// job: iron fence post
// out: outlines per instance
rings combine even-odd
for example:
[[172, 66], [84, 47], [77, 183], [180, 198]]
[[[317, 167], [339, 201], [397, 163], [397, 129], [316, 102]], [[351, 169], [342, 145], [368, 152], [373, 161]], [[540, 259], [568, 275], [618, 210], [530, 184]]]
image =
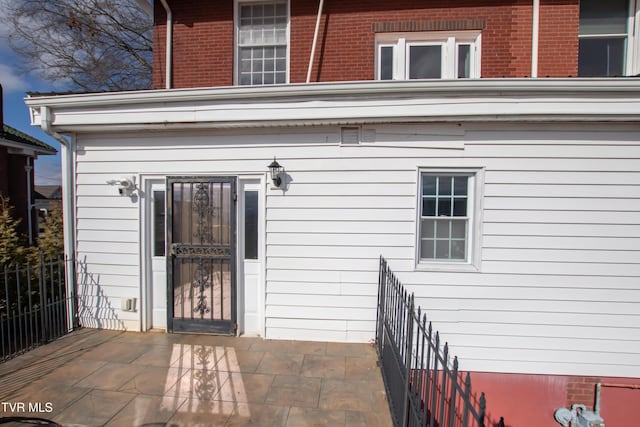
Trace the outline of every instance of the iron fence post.
[[38, 283], [39, 281], [39, 290], [40, 308], [39, 306], [41, 325], [42, 335], [40, 341], [42, 343], [46, 343], [47, 329], [47, 324], [45, 316], [46, 310], [45, 283], [45, 271], [43, 255], [42, 250], [40, 253], [40, 273]]
[[413, 330], [414, 308], [414, 295], [411, 294], [407, 318], [405, 353], [405, 380], [403, 404], [403, 426], [408, 426], [409, 400], [411, 367], [413, 339]]
[[[6, 311], [7, 335], [7, 343], [9, 346], [9, 331], [8, 327], [9, 315], [9, 297], [7, 284], [8, 280], [8, 275], [7, 266], [6, 263], [3, 267], [4, 273], [4, 282], [5, 294], [4, 303], [6, 307]], [[2, 344], [2, 360], [7, 353], [5, 350], [5, 320], [4, 313], [0, 311], [0, 329]], [[10, 348], [9, 351], [10, 354]]]
[[378, 283], [378, 308], [376, 322], [376, 343], [379, 354], [382, 354], [383, 326], [384, 322], [385, 300], [384, 296], [385, 294], [385, 281], [386, 273], [385, 262], [384, 258], [380, 256], [379, 274]]
[[486, 404], [486, 400], [484, 392], [482, 392], [479, 401], [479, 406], [480, 412], [478, 417], [479, 419], [479, 427], [485, 427], [484, 419], [485, 419]]
[[455, 420], [455, 413], [456, 393], [457, 389], [458, 369], [458, 361], [457, 356], [454, 356], [453, 365], [452, 378], [454, 379], [454, 383], [451, 389], [450, 403], [449, 414], [449, 427], [453, 427]]
[[25, 314], [25, 317], [29, 316], [28, 317], [29, 328], [28, 335], [29, 338], [26, 340], [26, 344], [27, 348], [33, 346], [37, 340], [34, 338], [33, 323], [33, 311], [31, 284], [32, 277], [31, 274], [31, 264], [27, 261], [26, 267], [27, 285], [28, 309]]

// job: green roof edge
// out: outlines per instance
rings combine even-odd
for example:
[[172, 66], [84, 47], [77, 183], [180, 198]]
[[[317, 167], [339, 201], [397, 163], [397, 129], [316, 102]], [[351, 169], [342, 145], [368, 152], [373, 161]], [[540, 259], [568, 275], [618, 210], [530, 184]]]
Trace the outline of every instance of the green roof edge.
[[39, 148], [39, 149], [43, 150], [42, 154], [56, 154], [57, 150], [53, 147], [35, 138], [12, 127], [6, 124], [3, 124], [3, 128], [0, 134], [0, 138], [2, 138], [27, 145]]

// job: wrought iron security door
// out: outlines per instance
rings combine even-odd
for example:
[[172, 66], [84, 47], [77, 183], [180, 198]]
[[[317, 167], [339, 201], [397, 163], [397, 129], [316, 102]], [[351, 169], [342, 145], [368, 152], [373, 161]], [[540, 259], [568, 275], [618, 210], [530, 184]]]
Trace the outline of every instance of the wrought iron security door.
[[168, 206], [167, 218], [169, 255], [168, 260], [168, 327], [171, 332], [204, 332], [226, 334], [236, 334], [236, 235], [235, 231], [236, 205], [236, 179], [232, 177], [170, 177], [167, 182]]

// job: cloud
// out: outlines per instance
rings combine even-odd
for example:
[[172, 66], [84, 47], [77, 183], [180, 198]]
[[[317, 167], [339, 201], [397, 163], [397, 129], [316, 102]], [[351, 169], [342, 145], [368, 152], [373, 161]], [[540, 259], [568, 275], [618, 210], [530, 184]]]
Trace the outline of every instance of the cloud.
[[17, 74], [15, 69], [13, 69], [8, 65], [0, 63], [0, 84], [2, 84], [3, 89], [6, 93], [11, 92], [25, 91], [29, 87], [28, 83], [24, 77]]
[[35, 170], [35, 183], [38, 185], [61, 185], [61, 168], [59, 156], [43, 156], [36, 159]]

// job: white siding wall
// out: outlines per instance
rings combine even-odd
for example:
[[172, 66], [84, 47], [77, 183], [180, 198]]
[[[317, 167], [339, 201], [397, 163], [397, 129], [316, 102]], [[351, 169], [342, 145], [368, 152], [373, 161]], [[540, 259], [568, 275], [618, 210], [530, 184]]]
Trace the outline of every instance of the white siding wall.
[[[223, 174], [228, 175], [266, 173], [266, 167], [275, 155], [292, 180], [287, 193], [267, 188], [266, 237], [266, 335], [271, 338], [366, 341], [374, 337], [378, 256], [383, 254], [461, 360], [465, 369], [513, 372], [582, 374], [640, 377], [640, 195], [640, 157], [639, 128], [627, 125], [459, 125], [366, 125], [368, 139], [375, 133], [375, 142], [354, 146], [340, 146], [338, 127], [303, 127], [266, 131], [196, 131], [169, 133], [80, 135], [77, 162], [77, 226], [78, 254], [102, 296], [102, 315], [117, 317], [105, 326], [138, 328], [139, 313], [120, 313], [120, 297], [140, 297], [140, 203], [121, 197], [105, 181], [131, 175]], [[481, 272], [415, 271], [418, 168], [484, 167]]]

